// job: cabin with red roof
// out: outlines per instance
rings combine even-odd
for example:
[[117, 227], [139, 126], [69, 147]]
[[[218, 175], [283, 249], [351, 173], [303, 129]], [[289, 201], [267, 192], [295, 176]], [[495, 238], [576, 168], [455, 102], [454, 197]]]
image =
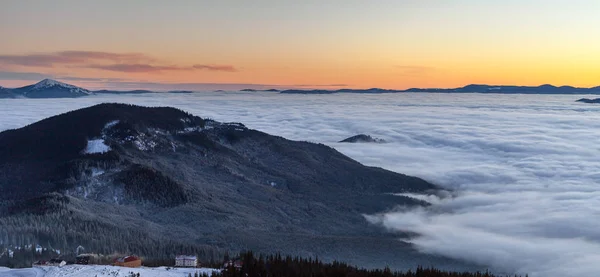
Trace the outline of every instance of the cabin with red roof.
[[142, 262], [140, 258], [136, 256], [127, 256], [116, 259], [115, 258], [114, 265], [116, 266], [129, 267], [134, 268], [141, 267]]

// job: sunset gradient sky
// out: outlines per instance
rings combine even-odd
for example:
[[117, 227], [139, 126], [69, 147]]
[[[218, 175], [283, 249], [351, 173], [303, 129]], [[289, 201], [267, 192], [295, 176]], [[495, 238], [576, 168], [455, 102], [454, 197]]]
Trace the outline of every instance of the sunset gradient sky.
[[256, 0], [252, 1], [150, 0], [140, 1], [94, 0], [1, 0], [0, 8], [0, 85], [10, 87], [24, 85], [48, 77], [91, 88], [109, 87], [116, 88], [172, 88], [168, 84], [193, 83], [202, 89], [202, 84], [229, 84], [242, 87], [253, 84], [281, 87], [345, 87], [360, 88], [457, 87], [472, 83], [529, 85], [551, 84], [589, 87], [600, 85], [600, 0], [440, 0], [316, 1]]

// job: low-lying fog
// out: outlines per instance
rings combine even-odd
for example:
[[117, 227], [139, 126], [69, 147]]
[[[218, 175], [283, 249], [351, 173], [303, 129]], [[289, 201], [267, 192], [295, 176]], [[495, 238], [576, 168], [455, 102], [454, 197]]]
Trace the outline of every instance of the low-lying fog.
[[[248, 127], [292, 139], [325, 143], [367, 165], [378, 166], [395, 171], [420, 177], [452, 190], [453, 197], [441, 199], [431, 196], [424, 197], [434, 205], [427, 209], [402, 210], [378, 215], [364, 215], [372, 224], [381, 224], [392, 230], [405, 230], [421, 233], [420, 237], [410, 240], [422, 251], [482, 263], [503, 271], [527, 273], [531, 276], [596, 276], [600, 270], [600, 161], [600, 105], [574, 103], [578, 95], [403, 94], [357, 95], [283, 95], [276, 93], [198, 93], [185, 95], [163, 94], [93, 96], [79, 99], [15, 99], [0, 100], [0, 130], [20, 127], [52, 115], [102, 102], [122, 102], [152, 106], [174, 106], [200, 116], [222, 121], [242, 122]], [[387, 140], [386, 144], [343, 144], [336, 141], [361, 133]]]

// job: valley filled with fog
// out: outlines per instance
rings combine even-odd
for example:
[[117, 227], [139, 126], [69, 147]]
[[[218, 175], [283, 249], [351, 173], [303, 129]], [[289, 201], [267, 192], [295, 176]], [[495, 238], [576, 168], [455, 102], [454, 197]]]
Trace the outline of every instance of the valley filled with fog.
[[[586, 276], [594, 276], [600, 269], [600, 222], [596, 220], [600, 213], [600, 158], [600, 106], [574, 102], [585, 95], [436, 94], [378, 94], [288, 95], [266, 92], [189, 93], [185, 94], [97, 95], [74, 99], [0, 99], [0, 130], [18, 128], [50, 116], [104, 102], [119, 102], [150, 106], [174, 106], [198, 116], [224, 122], [240, 122], [251, 128], [290, 139], [324, 143], [365, 164], [423, 178], [449, 190], [446, 197], [418, 196], [434, 205], [426, 209], [398, 209], [379, 214], [365, 215], [365, 220], [395, 230], [409, 231], [421, 234], [410, 241], [421, 251], [488, 265], [499, 271], [527, 273], [531, 276]], [[358, 133], [384, 139], [388, 143], [337, 143]]]

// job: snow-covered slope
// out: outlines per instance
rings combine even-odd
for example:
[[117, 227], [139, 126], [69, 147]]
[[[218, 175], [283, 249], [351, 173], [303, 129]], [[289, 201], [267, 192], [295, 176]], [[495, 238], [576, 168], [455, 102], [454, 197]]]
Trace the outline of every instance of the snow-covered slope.
[[85, 96], [92, 94], [89, 90], [54, 80], [50, 79], [45, 79], [35, 84], [15, 89], [13, 91], [18, 94], [31, 98], [64, 98]]
[[35, 84], [34, 84], [30, 91], [31, 92], [47, 90], [54, 89], [66, 90], [74, 94], [90, 94], [90, 91], [87, 90], [82, 88], [61, 82], [55, 80], [49, 79], [45, 79]]
[[53, 266], [17, 269], [11, 269], [0, 266], [0, 276], [5, 277], [92, 277], [100, 276], [123, 277], [131, 276], [131, 273], [138, 274], [143, 277], [187, 277], [190, 273], [193, 277], [196, 272], [199, 274], [205, 273], [209, 275], [219, 270], [208, 268], [169, 268], [165, 267], [151, 268], [147, 267], [135, 268], [130, 268], [113, 266], [97, 265], [66, 265], [68, 266], [58, 267]]

